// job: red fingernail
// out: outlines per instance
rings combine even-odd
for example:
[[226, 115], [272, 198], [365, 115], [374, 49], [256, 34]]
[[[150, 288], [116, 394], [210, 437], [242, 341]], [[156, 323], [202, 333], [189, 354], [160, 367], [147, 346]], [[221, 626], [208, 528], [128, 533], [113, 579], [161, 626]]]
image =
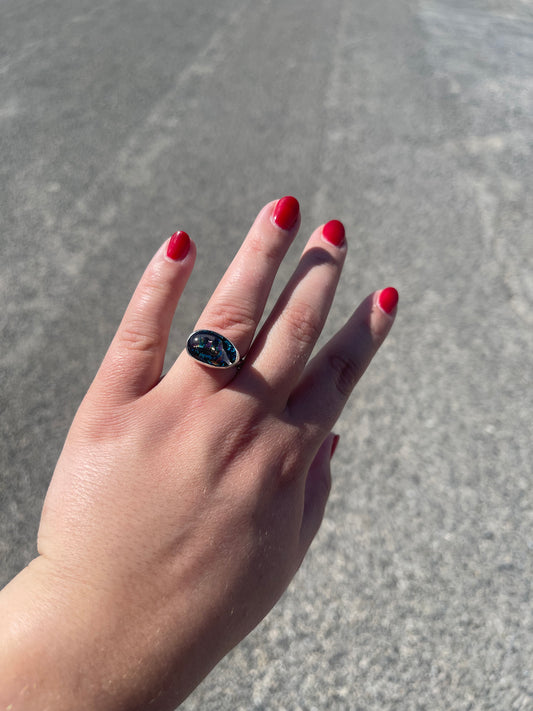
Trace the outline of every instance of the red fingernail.
[[338, 220], [332, 220], [327, 223], [323, 226], [322, 234], [325, 240], [336, 246], [340, 246], [344, 243], [345, 237], [345, 229], [343, 224]]
[[390, 315], [398, 303], [399, 297], [398, 291], [393, 287], [387, 287], [381, 291], [378, 297], [378, 306], [386, 313]]
[[333, 439], [331, 448], [330, 459], [334, 456], [336, 450], [340, 439], [340, 435], [336, 434]]
[[293, 228], [297, 220], [300, 210], [298, 200], [291, 196], [286, 196], [279, 200], [276, 205], [272, 217], [277, 226], [284, 230], [289, 230]]
[[171, 236], [167, 249], [167, 257], [175, 261], [183, 259], [188, 253], [190, 246], [190, 239], [187, 233], [183, 231], [179, 231]]

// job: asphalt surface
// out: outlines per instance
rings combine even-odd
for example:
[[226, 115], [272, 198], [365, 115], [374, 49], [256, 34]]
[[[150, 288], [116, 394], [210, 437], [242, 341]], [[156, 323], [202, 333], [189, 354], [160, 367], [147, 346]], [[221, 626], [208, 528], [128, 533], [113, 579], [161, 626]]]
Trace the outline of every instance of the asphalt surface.
[[524, 0], [305, 0], [177, 0], [42, 0], [2, 0], [0, 7], [0, 297], [0, 419], [1, 575], [4, 583], [33, 557], [41, 503], [70, 421], [97, 368], [142, 269], [159, 244], [179, 226], [198, 241], [199, 262], [175, 320], [170, 355], [179, 352], [199, 312], [262, 204], [285, 194], [296, 194], [302, 205], [302, 235], [281, 270], [279, 285], [291, 273], [306, 235], [319, 223], [338, 217], [346, 224], [351, 251], [326, 332], [331, 335], [368, 291], [393, 283], [402, 295], [397, 324], [337, 426], [342, 438], [335, 458], [333, 490], [323, 527], [295, 582], [265, 622], [218, 667], [181, 708], [193, 710], [533, 710], [533, 510], [531, 457], [533, 345], [532, 141], [533, 137], [533, 6]]

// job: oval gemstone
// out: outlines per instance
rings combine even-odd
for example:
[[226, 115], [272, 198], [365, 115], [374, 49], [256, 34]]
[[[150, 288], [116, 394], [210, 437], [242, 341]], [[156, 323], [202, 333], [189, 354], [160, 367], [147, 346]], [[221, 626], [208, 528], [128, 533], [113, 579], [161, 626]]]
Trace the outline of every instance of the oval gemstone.
[[205, 365], [220, 368], [226, 368], [235, 365], [238, 359], [238, 353], [234, 345], [226, 338], [215, 332], [207, 330], [200, 330], [194, 332], [189, 338], [187, 342], [187, 352], [194, 358]]

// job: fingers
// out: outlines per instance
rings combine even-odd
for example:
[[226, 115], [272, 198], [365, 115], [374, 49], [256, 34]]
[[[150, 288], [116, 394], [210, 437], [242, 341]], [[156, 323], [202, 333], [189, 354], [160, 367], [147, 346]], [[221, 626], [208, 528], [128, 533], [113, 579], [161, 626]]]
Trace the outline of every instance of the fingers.
[[330, 462], [338, 442], [338, 436], [330, 432], [323, 442], [310, 467], [305, 484], [305, 492], [303, 516], [300, 532], [300, 555], [302, 559], [307, 551], [321, 524], [324, 514], [331, 486]]
[[115, 336], [101, 366], [93, 387], [104, 392], [107, 400], [127, 401], [143, 395], [160, 380], [171, 322], [178, 302], [192, 270], [196, 253], [195, 247], [185, 232], [176, 232], [158, 251], [146, 269], [135, 291]]
[[358, 308], [344, 327], [317, 355], [309, 364], [296, 389], [289, 398], [288, 407], [292, 421], [298, 424], [310, 426], [320, 432], [329, 431], [339, 416], [351, 392], [371, 361], [392, 326], [396, 312], [398, 293], [394, 288], [390, 287], [370, 295]]
[[[270, 290], [280, 264], [298, 230], [300, 219], [298, 200], [289, 196], [265, 206], [256, 219], [248, 235], [205, 308], [196, 325], [195, 330], [205, 329], [217, 332], [230, 340], [241, 354], [247, 353], [262, 315]], [[170, 379], [177, 377], [179, 371], [183, 376], [185, 368], [197, 375], [201, 370], [202, 376], [201, 384], [207, 388], [217, 390], [234, 378], [236, 370], [232, 368], [225, 370], [208, 369], [189, 358], [180, 358], [166, 377]]]
[[304, 369], [323, 327], [331, 306], [346, 254], [346, 244], [344, 228], [341, 222], [333, 220], [316, 230], [308, 241], [296, 270], [256, 340], [247, 358], [245, 366], [239, 376], [241, 386], [246, 387], [247, 377], [251, 382], [259, 372], [263, 383], [267, 383], [269, 392], [284, 406], [291, 391]]

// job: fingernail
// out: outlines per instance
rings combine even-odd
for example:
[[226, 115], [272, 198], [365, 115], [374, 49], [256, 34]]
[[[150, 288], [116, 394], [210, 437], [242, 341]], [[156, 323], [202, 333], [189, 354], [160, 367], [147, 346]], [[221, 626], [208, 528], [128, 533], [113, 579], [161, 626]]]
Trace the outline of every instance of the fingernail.
[[292, 229], [297, 221], [300, 210], [298, 200], [291, 196], [286, 196], [279, 200], [276, 205], [272, 217], [275, 224], [284, 230], [288, 230]]
[[345, 237], [345, 229], [343, 224], [338, 220], [332, 220], [325, 224], [322, 231], [322, 235], [326, 241], [336, 246], [340, 246], [344, 243]]
[[190, 239], [187, 233], [183, 231], [177, 231], [170, 239], [167, 249], [167, 256], [174, 261], [182, 260], [188, 253], [190, 246]]
[[398, 291], [393, 287], [387, 287], [380, 292], [377, 302], [379, 306], [385, 313], [390, 314], [392, 313], [398, 303], [399, 297]]
[[340, 435], [336, 434], [333, 439], [331, 448], [330, 459], [334, 456], [336, 450], [340, 439]]

